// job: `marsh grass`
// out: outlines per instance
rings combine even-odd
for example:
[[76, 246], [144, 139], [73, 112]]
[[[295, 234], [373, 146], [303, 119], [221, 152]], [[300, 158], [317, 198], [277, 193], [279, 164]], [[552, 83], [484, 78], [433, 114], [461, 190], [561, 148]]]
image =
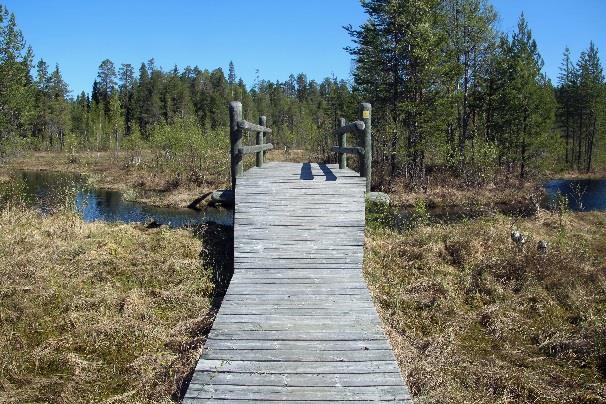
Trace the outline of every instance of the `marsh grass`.
[[76, 214], [63, 212], [43, 215], [12, 202], [0, 212], [0, 402], [50, 402], [54, 403], [125, 402], [168, 402], [178, 398], [184, 381], [200, 354], [204, 332], [211, 325], [212, 317], [209, 313], [213, 293], [212, 272], [203, 267], [199, 256], [203, 244], [188, 231], [162, 228], [151, 230], [126, 224], [84, 223]]
[[[382, 225], [368, 226], [366, 242], [365, 274], [403, 372], [417, 403], [580, 402], [606, 402], [606, 213], [553, 213], [541, 211], [535, 218], [517, 219], [499, 215], [455, 223], [424, 225], [398, 230]], [[510, 239], [511, 228], [520, 229], [530, 239], [522, 251], [515, 248]], [[548, 240], [549, 248], [546, 256], [536, 250], [537, 240]]]

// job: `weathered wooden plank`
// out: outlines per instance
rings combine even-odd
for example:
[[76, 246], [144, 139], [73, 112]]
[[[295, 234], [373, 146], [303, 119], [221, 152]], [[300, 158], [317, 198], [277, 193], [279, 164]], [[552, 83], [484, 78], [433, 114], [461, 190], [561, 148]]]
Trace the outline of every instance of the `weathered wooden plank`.
[[285, 350], [298, 350], [331, 351], [341, 351], [379, 350], [392, 349], [384, 339], [380, 340], [372, 340], [362, 341], [358, 340], [352, 341], [291, 341], [269, 340], [255, 340], [239, 339], [237, 340], [209, 340], [205, 346], [209, 349], [225, 349], [239, 350], [237, 349], [250, 350], [254, 349], [261, 350], [274, 350], [278, 351]]
[[208, 337], [210, 339], [221, 339], [225, 340], [242, 339], [272, 340], [293, 341], [355, 341], [378, 340], [385, 340], [384, 333], [377, 331], [368, 332], [362, 331], [330, 331], [322, 332], [280, 331], [248, 330], [244, 331], [230, 330], [218, 330], [212, 329]]
[[229, 361], [221, 360], [208, 360], [199, 361], [196, 371], [227, 372], [235, 372], [242, 373], [257, 372], [271, 374], [279, 374], [283, 373], [292, 374], [310, 373], [311, 374], [334, 373], [366, 374], [369, 373], [388, 373], [400, 371], [394, 361], [376, 361], [354, 362], [310, 362], [288, 361], [265, 361], [233, 360]]
[[239, 360], [262, 361], [273, 361], [280, 362], [284, 361], [309, 362], [355, 362], [378, 361], [394, 361], [393, 353], [389, 349], [385, 350], [325, 351], [318, 351], [310, 349], [300, 350], [232, 350], [208, 349], [204, 354], [206, 360], [231, 360], [236, 356]]
[[398, 386], [402, 386], [402, 379], [399, 372], [387, 373], [381, 374], [380, 378], [376, 378], [376, 374], [351, 374], [347, 373], [339, 374], [280, 374], [260, 375], [256, 373], [222, 373], [206, 372], [197, 379], [197, 383], [194, 388], [198, 389], [206, 384], [221, 385], [242, 385], [249, 384], [253, 386], [282, 386], [301, 387], [314, 386], [337, 387], [337, 386], [346, 387]]
[[346, 321], [338, 321], [318, 320], [314, 317], [302, 318], [295, 321], [281, 320], [272, 320], [241, 322], [234, 322], [228, 317], [222, 317], [216, 320], [213, 325], [213, 329], [219, 331], [291, 331], [314, 332], [364, 331], [367, 332], [377, 332], [381, 331], [380, 324], [378, 324], [378, 320], [371, 322], [369, 320], [363, 321], [352, 316], [348, 316]]
[[194, 384], [187, 394], [186, 399], [194, 398], [199, 399], [244, 400], [273, 401], [287, 401], [298, 400], [313, 401], [324, 400], [347, 401], [372, 400], [397, 401], [401, 402], [410, 400], [410, 395], [402, 390], [399, 386], [348, 387], [340, 387], [336, 386], [326, 387], [309, 386], [299, 387], [257, 386], [253, 388], [248, 386], [210, 385], [203, 387]]

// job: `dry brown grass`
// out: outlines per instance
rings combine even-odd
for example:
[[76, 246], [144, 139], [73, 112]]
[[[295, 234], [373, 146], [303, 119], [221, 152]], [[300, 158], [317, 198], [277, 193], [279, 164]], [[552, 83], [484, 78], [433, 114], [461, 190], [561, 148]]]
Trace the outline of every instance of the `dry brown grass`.
[[[404, 232], [372, 227], [368, 230], [365, 273], [404, 374], [417, 403], [576, 402], [606, 402], [606, 213], [566, 214], [561, 229], [558, 215], [542, 212], [536, 218], [519, 220], [513, 225], [531, 237], [523, 251], [518, 251], [510, 241], [511, 218], [499, 216], [455, 224], [427, 226]], [[549, 240], [550, 246], [547, 256], [537, 253], [536, 244], [539, 239]]]
[[209, 311], [213, 288], [209, 271], [202, 268], [199, 257], [202, 245], [190, 232], [163, 228], [148, 230], [125, 224], [84, 223], [77, 215], [61, 213], [44, 217], [23, 208], [8, 208], [0, 213], [0, 402], [110, 403], [168, 402], [178, 396], [183, 380], [199, 356], [203, 332], [210, 324]]
[[592, 171], [588, 173], [584, 173], [575, 171], [573, 171], [554, 173], [550, 175], [551, 178], [564, 179], [602, 179], [606, 178], [606, 170], [602, 169], [598, 169]]
[[404, 179], [395, 180], [390, 189], [390, 196], [394, 204], [405, 207], [413, 207], [418, 200], [424, 200], [429, 208], [444, 207], [472, 207], [531, 206], [543, 197], [543, 192], [540, 180], [531, 180], [524, 183], [514, 180], [491, 182], [477, 186], [468, 186], [453, 178], [434, 175], [424, 189], [412, 189]]
[[288, 162], [303, 163], [311, 161], [309, 152], [305, 150], [301, 149], [289, 149], [291, 150], [283, 149], [274, 149], [267, 153], [266, 159], [269, 161]]
[[34, 170], [45, 170], [80, 173], [87, 175], [92, 185], [96, 187], [121, 191], [126, 198], [156, 206], [173, 207], [187, 207], [190, 203], [201, 195], [214, 190], [227, 187], [229, 178], [229, 168], [226, 163], [213, 165], [213, 169], [206, 172], [198, 172], [187, 175], [177, 174], [166, 169], [162, 166], [158, 167], [151, 152], [144, 152], [141, 156], [141, 163], [137, 165], [132, 164], [132, 155], [126, 152], [119, 154], [117, 158], [114, 152], [80, 152], [75, 154], [55, 152], [36, 152], [21, 154], [12, 158], [6, 162], [0, 171], [4, 176], [11, 170], [17, 169]]

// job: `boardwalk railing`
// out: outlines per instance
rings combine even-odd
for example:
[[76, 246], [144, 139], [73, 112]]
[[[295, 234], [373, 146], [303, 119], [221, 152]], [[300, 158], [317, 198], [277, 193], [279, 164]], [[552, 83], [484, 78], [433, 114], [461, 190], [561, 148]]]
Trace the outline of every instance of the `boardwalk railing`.
[[[262, 167], [265, 160], [265, 151], [273, 149], [272, 143], [265, 143], [265, 134], [273, 132], [266, 126], [266, 116], [259, 116], [259, 124], [251, 123], [243, 119], [242, 106], [241, 102], [237, 101], [233, 101], [229, 103], [230, 126], [231, 150], [231, 163], [232, 189], [236, 188], [236, 179], [243, 174], [243, 155], [256, 153], [256, 167]], [[243, 131], [251, 131], [256, 132], [256, 144], [253, 146], [242, 146]]]
[[[371, 124], [371, 104], [367, 103], [361, 103], [359, 109], [360, 120], [347, 124], [344, 118], [339, 118], [339, 126], [332, 134], [338, 136], [338, 145], [331, 149], [338, 154], [339, 169], [343, 169], [347, 168], [347, 163], [346, 154], [353, 154], [358, 155], [360, 159], [360, 175], [366, 178], [366, 192], [370, 192], [372, 168], [372, 147]], [[363, 147], [347, 147], [347, 140], [346, 136], [349, 133], [362, 137], [362, 141]]]

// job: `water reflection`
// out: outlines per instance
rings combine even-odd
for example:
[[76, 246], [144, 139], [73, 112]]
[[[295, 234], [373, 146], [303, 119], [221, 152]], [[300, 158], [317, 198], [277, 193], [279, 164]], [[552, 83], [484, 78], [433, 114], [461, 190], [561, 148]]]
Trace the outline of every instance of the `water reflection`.
[[51, 212], [61, 206], [70, 205], [87, 221], [103, 220], [109, 222], [154, 222], [174, 227], [183, 227], [210, 222], [230, 226], [233, 220], [233, 215], [231, 211], [217, 208], [208, 208], [202, 211], [176, 208], [159, 208], [142, 203], [125, 200], [120, 192], [107, 190], [95, 189], [87, 186], [85, 178], [77, 174], [41, 171], [19, 171], [14, 174], [14, 180], [17, 184], [22, 198], [26, 203], [39, 209], [44, 212]]

